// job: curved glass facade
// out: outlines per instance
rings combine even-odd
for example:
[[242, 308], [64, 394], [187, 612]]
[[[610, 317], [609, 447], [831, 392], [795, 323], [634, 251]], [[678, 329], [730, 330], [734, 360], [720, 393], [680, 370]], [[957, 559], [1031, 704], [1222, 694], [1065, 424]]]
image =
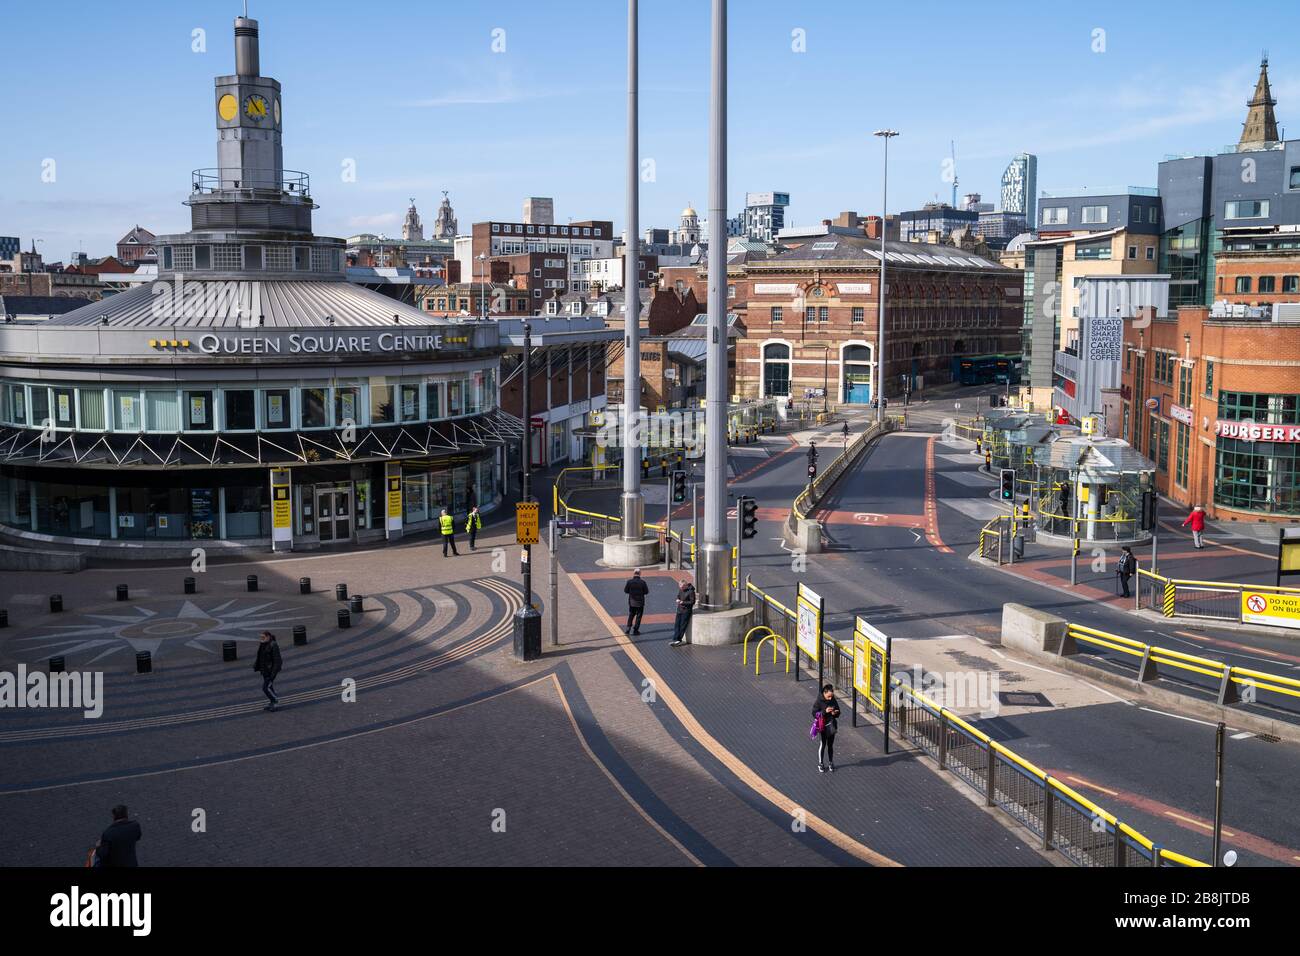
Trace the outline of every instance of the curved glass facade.
[[[1280, 514], [1300, 514], [1300, 442], [1251, 441], [1219, 435], [1216, 439], [1216, 460], [1214, 490], [1214, 502], [1229, 508]], [[1256, 424], [1283, 425], [1300, 425], [1300, 395], [1225, 392], [1219, 396], [1219, 419], [1225, 421], [1249, 421]]]

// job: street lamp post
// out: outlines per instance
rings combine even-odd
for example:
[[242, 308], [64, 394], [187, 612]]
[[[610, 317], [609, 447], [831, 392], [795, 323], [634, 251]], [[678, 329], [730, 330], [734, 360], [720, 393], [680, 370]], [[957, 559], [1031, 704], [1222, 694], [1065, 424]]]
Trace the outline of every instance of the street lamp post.
[[882, 191], [882, 206], [880, 224], [880, 260], [878, 302], [879, 306], [876, 348], [876, 422], [882, 424], [884, 417], [885, 318], [886, 265], [887, 201], [888, 151], [889, 139], [899, 134], [892, 129], [879, 129], [872, 134], [884, 139], [884, 171]]
[[[516, 658], [526, 661], [537, 660], [541, 655], [541, 614], [532, 604], [531, 567], [531, 545], [525, 543], [522, 547], [522, 605], [516, 612], [513, 619], [513, 648]], [[530, 388], [531, 366], [531, 324], [525, 320], [522, 324], [523, 338], [523, 383], [522, 410], [524, 426], [522, 444], [521, 471], [522, 483], [520, 500], [526, 502], [531, 501], [531, 413]]]
[[727, 257], [726, 253], [727, 61], [727, 0], [712, 0], [709, 159], [708, 333], [706, 340], [706, 421], [703, 538], [695, 571], [701, 607], [706, 611], [732, 608], [731, 555], [726, 526], [727, 390]]
[[644, 537], [644, 500], [641, 489], [639, 461], [641, 452], [640, 415], [640, 392], [639, 295], [637, 277], [639, 214], [639, 136], [638, 80], [639, 73], [638, 0], [628, 0], [628, 88], [626, 220], [628, 237], [625, 245], [624, 278], [625, 330], [623, 408], [623, 490], [621, 504], [621, 536], [623, 541], [641, 541]]
[[828, 411], [828, 370], [830, 346], [823, 346], [824, 350], [824, 371], [823, 394], [823, 415]]

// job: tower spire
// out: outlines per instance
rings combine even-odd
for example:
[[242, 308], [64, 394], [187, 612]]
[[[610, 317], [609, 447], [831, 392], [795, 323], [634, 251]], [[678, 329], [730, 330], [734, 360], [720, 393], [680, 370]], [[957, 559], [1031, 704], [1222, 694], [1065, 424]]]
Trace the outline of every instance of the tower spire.
[[1279, 140], [1278, 128], [1274, 110], [1277, 101], [1272, 98], [1268, 75], [1268, 59], [1266, 51], [1262, 56], [1259, 76], [1254, 94], [1248, 103], [1248, 113], [1239, 142], [1238, 147], [1259, 146]]

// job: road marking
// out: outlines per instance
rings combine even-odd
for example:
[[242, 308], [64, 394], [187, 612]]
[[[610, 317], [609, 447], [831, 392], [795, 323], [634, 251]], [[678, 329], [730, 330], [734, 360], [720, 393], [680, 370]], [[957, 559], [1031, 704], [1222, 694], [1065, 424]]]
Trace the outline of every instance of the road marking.
[[1080, 785], [1108, 795], [1114, 797], [1120, 797], [1119, 791], [1112, 790], [1071, 775], [1065, 778]]
[[1231, 739], [1238, 740], [1251, 738], [1256, 735], [1252, 732], [1242, 732], [1235, 734], [1231, 735]]
[[[1212, 832], [1214, 827], [1211, 824], [1182, 815], [1173, 811], [1166, 811], [1165, 815]], [[1222, 835], [1225, 836], [1235, 838], [1236, 834], [1232, 831], [1222, 830]]]
[[[784, 813], [789, 813], [801, 805], [784, 794], [737, 757], [708, 732], [663, 678], [649, 663], [636, 645], [622, 631], [579, 576], [572, 572], [566, 572], [584, 600], [642, 674], [653, 682], [660, 700], [670, 709], [686, 731], [733, 775]], [[898, 862], [860, 842], [804, 808], [806, 826], [843, 850], [869, 863], [879, 866], [902, 866]]]
[[[1147, 707], [1140, 707], [1141, 710], [1199, 724], [1210, 727], [1217, 727], [1216, 723], [1162, 711]], [[1232, 727], [1227, 729], [1233, 730]]]

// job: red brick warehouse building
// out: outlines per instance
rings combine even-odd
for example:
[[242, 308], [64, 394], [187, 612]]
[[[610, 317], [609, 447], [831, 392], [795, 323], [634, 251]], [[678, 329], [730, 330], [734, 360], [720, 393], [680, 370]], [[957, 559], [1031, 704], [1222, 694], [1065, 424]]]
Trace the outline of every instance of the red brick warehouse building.
[[[877, 237], [830, 234], [766, 259], [752, 259], [744, 263], [745, 336], [737, 345], [737, 392], [743, 397], [802, 397], [807, 389], [827, 388], [829, 402], [868, 403], [874, 395], [877, 345], [880, 242]], [[1022, 314], [1021, 274], [959, 247], [886, 240], [886, 347], [884, 383], [886, 397], [901, 394], [904, 376], [911, 376], [912, 388], [951, 381], [954, 356], [1018, 352]]]

